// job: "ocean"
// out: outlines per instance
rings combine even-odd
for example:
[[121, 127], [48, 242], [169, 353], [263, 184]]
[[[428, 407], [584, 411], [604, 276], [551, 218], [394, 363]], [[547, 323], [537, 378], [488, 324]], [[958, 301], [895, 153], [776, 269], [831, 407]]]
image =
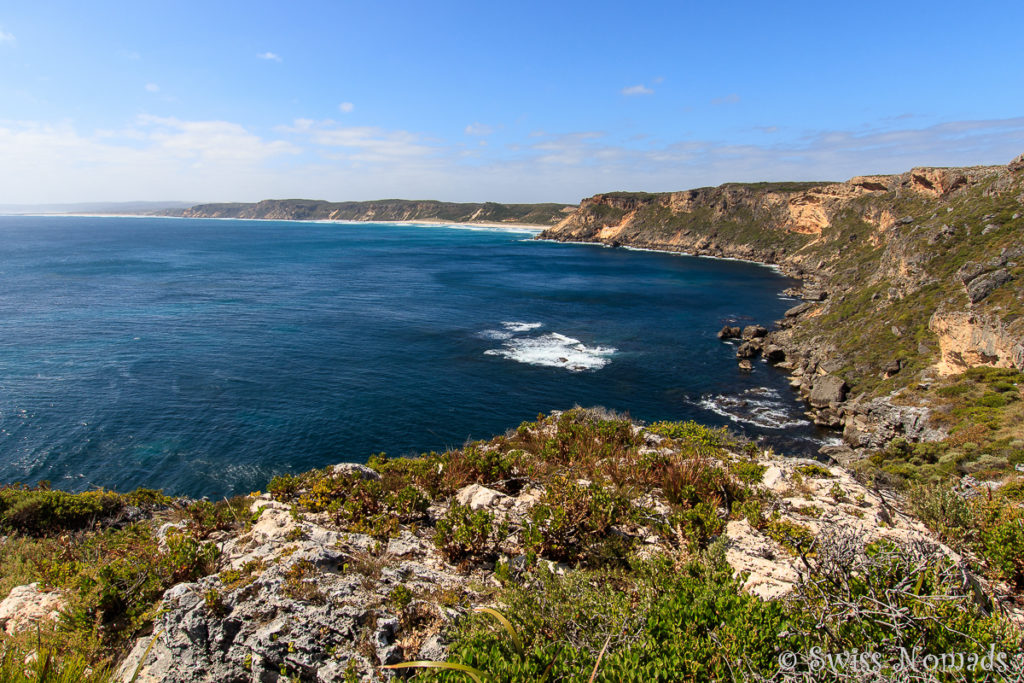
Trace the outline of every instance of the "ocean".
[[264, 488], [272, 476], [340, 462], [361, 462], [378, 451], [395, 456], [458, 447], [469, 439], [491, 437], [555, 409], [600, 405], [644, 421], [692, 419], [732, 429], [784, 453], [811, 454], [828, 435], [809, 423], [784, 374], [758, 360], [749, 375], [738, 371], [733, 347], [715, 336], [726, 321], [770, 323], [795, 303], [780, 294], [795, 282], [767, 267], [751, 263], [533, 240], [533, 231], [474, 227], [126, 217], [6, 216], [0, 227], [0, 483], [49, 481], [66, 490], [162, 488], [166, 493], [217, 498]]

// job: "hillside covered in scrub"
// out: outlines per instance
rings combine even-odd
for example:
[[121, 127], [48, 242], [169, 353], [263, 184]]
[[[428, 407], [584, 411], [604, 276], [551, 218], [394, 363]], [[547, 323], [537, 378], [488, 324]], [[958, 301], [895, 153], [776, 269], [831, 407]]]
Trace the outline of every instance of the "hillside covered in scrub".
[[859, 663], [816, 669], [812, 652], [874, 651], [882, 680], [894, 680], [909, 661], [926, 675], [927, 655], [1004, 653], [1006, 681], [1023, 671], [1020, 591], [1024, 581], [1024, 479], [994, 491], [917, 489], [904, 496], [863, 483], [841, 468], [777, 456], [719, 430], [688, 423], [637, 424], [603, 411], [572, 409], [446, 453], [340, 465], [271, 481], [268, 491], [214, 503], [167, 498], [155, 491], [74, 493], [13, 487], [0, 490], [0, 591], [11, 596], [0, 605], [4, 680], [175, 681], [379, 681], [415, 675], [415, 680], [570, 681], [780, 680], [850, 680]]
[[283, 199], [279, 200], [265, 200], [255, 203], [222, 203], [197, 205], [189, 208], [163, 210], [154, 215], [200, 218], [230, 218], [287, 220], [388, 221], [436, 221], [458, 223], [502, 223], [547, 226], [558, 222], [576, 207], [562, 204], [502, 204], [493, 202], [477, 203], [459, 203], [430, 200], [404, 200], [396, 199], [354, 202], [330, 202], [319, 200]]
[[[1017, 389], [1000, 379], [1016, 377], [1024, 362], [1024, 154], [1006, 166], [914, 169], [901, 175], [857, 177], [843, 183], [732, 184], [673, 193], [606, 193], [584, 200], [578, 210], [539, 236], [543, 239], [586, 241], [746, 259], [779, 265], [787, 273], [803, 279], [803, 288], [793, 294], [804, 299], [765, 338], [745, 338], [736, 355], [742, 359], [760, 355], [790, 371], [816, 422], [842, 430], [847, 447], [829, 452], [844, 462], [870, 458], [885, 470], [910, 478], [970, 474], [985, 478], [999, 477], [1024, 464], [1024, 422]], [[723, 335], [741, 337], [739, 328]]]

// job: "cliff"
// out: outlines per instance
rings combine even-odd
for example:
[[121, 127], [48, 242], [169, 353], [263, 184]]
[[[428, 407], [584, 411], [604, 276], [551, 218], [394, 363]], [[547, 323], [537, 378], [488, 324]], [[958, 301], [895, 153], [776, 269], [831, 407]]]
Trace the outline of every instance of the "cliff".
[[161, 211], [158, 215], [198, 218], [230, 218], [287, 220], [388, 221], [441, 221], [455, 223], [505, 223], [549, 226], [561, 220], [574, 206], [558, 204], [453, 203], [430, 200], [417, 201], [396, 199], [359, 202], [330, 202], [318, 200], [287, 199], [283, 200], [264, 200], [257, 203], [230, 203], [197, 205], [190, 208]]
[[[772, 360], [793, 373], [794, 383], [810, 401], [810, 412], [820, 424], [843, 428], [849, 445], [880, 448], [893, 439], [940, 440], [948, 436], [950, 425], [906, 410], [935, 403], [927, 388], [976, 366], [1024, 370], [1024, 154], [1006, 166], [955, 168], [917, 168], [901, 175], [856, 177], [844, 183], [734, 184], [670, 193], [605, 193], [584, 200], [576, 211], [538, 237], [542, 239], [601, 242], [713, 256], [735, 257], [779, 265], [784, 271], [805, 281], [802, 290], [793, 293], [803, 298], [765, 339], [743, 346], [738, 353], [745, 360], [772, 346]], [[861, 435], [874, 431], [876, 436], [866, 442]]]

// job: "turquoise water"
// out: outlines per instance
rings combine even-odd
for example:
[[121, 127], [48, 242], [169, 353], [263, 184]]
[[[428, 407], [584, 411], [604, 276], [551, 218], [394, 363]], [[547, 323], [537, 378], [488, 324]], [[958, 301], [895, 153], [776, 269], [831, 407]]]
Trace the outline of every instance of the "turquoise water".
[[603, 405], [644, 420], [691, 419], [728, 426], [781, 447], [809, 453], [823, 436], [801, 417], [802, 409], [782, 374], [759, 362], [750, 376], [737, 371], [733, 348], [714, 337], [725, 320], [771, 322], [793, 303], [778, 294], [793, 282], [760, 265], [538, 241], [526, 232], [391, 225], [141, 218], [0, 217], [0, 482], [48, 480], [65, 489], [157, 487], [173, 493], [216, 497], [263, 488], [272, 475], [365, 458], [372, 453], [407, 454], [458, 446], [467, 439], [490, 437], [544, 412], [579, 405]]

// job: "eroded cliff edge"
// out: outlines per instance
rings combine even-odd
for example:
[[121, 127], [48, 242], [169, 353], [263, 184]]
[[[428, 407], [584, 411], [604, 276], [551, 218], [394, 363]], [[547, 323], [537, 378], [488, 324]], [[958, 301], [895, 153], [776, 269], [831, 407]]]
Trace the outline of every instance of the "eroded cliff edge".
[[950, 425], [932, 415], [929, 386], [974, 367], [1024, 369], [1024, 299], [1021, 282], [1024, 266], [1024, 163], [1023, 154], [1008, 165], [955, 168], [916, 168], [900, 175], [860, 176], [841, 183], [783, 183], [733, 184], [669, 193], [605, 193], [584, 200], [576, 211], [540, 235], [541, 239], [595, 242], [749, 260], [778, 265], [784, 272], [803, 279], [802, 303], [790, 310], [774, 331], [746, 352], [753, 355], [770, 346], [779, 349], [772, 358], [791, 372], [818, 423], [842, 428], [849, 446], [880, 449], [895, 439], [934, 441], [948, 438]]

